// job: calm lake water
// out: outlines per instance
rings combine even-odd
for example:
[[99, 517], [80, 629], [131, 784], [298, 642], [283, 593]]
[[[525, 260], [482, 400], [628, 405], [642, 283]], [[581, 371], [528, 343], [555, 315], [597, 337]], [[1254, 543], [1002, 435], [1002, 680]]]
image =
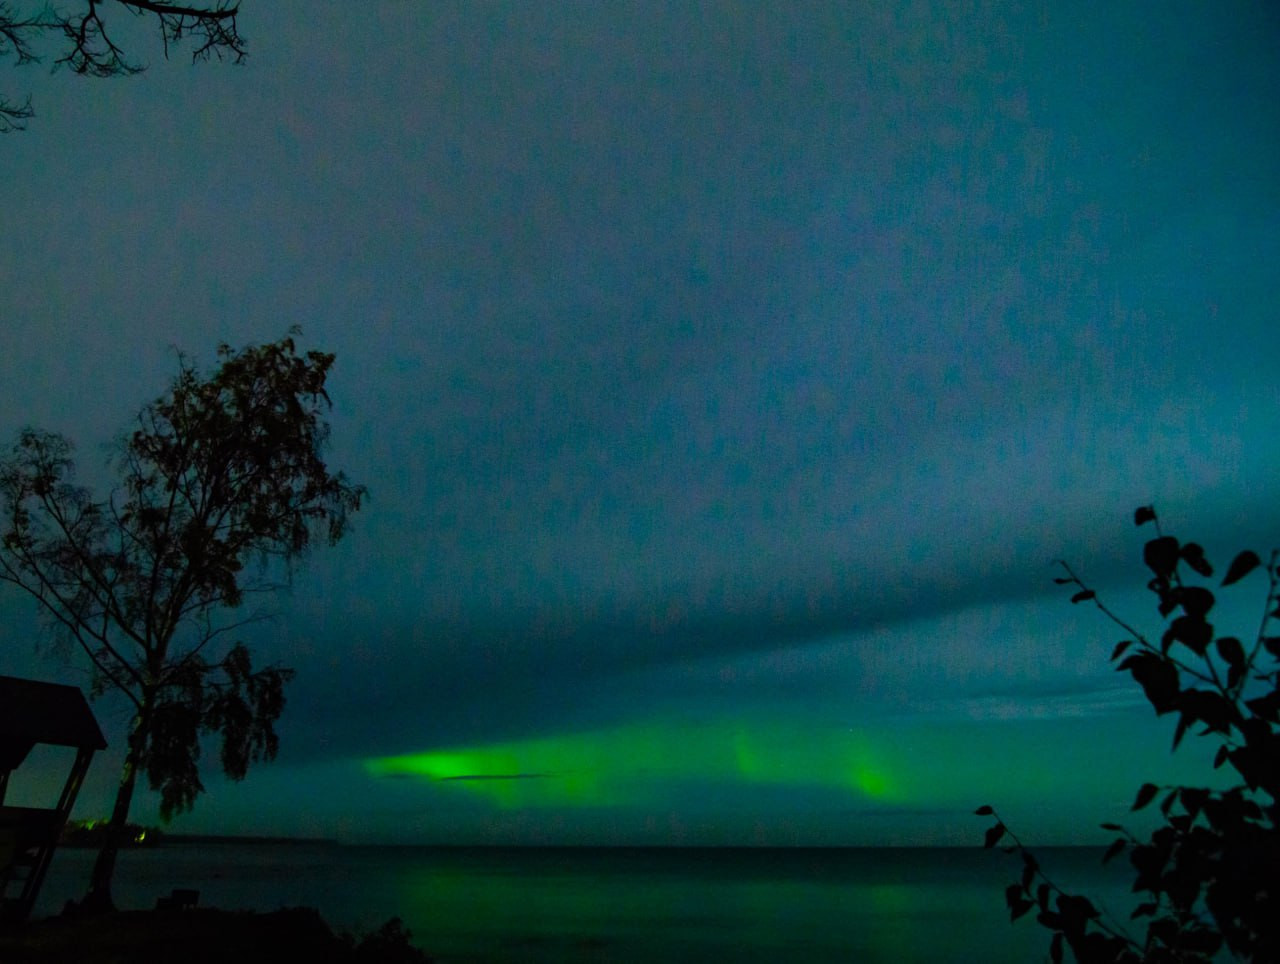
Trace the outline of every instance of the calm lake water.
[[[402, 917], [418, 944], [444, 964], [459, 962], [781, 962], [1030, 962], [1047, 960], [1048, 934], [1029, 917], [1010, 925], [1002, 893], [1021, 865], [1016, 856], [975, 849], [852, 849], [848, 850], [413, 848], [290, 845], [172, 844], [122, 853], [115, 894], [122, 909], [145, 908], [175, 887], [197, 888], [201, 906], [266, 910], [287, 906], [315, 906], [337, 929], [373, 929], [391, 916]], [[1134, 901], [1127, 896], [1126, 860], [1102, 868], [1099, 849], [1046, 849], [1037, 853], [1055, 881], [1100, 900], [1123, 921]], [[55, 914], [68, 897], [82, 895], [93, 858], [91, 851], [60, 850], [55, 857], [36, 914]]]

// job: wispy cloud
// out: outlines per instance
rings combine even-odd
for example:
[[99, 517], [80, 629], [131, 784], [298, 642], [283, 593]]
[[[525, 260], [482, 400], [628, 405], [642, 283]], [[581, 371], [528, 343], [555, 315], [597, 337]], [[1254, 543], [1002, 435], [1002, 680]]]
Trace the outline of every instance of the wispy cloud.
[[1077, 692], [1008, 694], [985, 694], [952, 699], [921, 701], [912, 706], [912, 712], [923, 717], [944, 717], [977, 721], [988, 720], [1010, 721], [1080, 719], [1125, 714], [1146, 706], [1142, 693], [1134, 687], [1124, 688], [1118, 687]]

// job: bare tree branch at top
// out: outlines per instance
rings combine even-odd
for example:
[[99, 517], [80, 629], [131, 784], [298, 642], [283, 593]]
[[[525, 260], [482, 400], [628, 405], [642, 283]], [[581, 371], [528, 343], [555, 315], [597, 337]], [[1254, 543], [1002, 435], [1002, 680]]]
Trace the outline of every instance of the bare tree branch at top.
[[[145, 65], [129, 54], [114, 40], [103, 10], [123, 10], [140, 17], [154, 17], [166, 60], [172, 48], [189, 42], [193, 61], [216, 59], [241, 63], [246, 55], [246, 42], [238, 30], [239, 0], [184, 4], [139, 0], [82, 0], [70, 14], [47, 4], [34, 11], [16, 12], [12, 3], [0, 2], [0, 58], [13, 57], [15, 67], [44, 60], [37, 48], [42, 36], [61, 37], [60, 53], [54, 60], [54, 69], [64, 65], [76, 73], [99, 78], [130, 75], [144, 71]], [[0, 133], [25, 129], [27, 121], [34, 116], [30, 97], [18, 102], [0, 95]]]

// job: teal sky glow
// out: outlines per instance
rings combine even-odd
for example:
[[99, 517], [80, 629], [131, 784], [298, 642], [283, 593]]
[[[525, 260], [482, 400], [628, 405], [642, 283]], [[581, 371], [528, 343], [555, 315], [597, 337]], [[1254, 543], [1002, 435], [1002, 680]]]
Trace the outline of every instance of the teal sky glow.
[[[209, 363], [217, 344], [273, 340], [300, 323], [304, 345], [336, 353], [331, 461], [372, 492], [348, 540], [300, 567], [274, 621], [248, 631], [264, 657], [295, 667], [277, 762], [232, 785], [218, 778], [175, 831], [322, 835], [363, 842], [977, 844], [976, 805], [995, 803], [1029, 841], [1098, 840], [1097, 823], [1123, 815], [1138, 783], [1198, 774], [1201, 747], [1168, 757], [1171, 730], [1105, 662], [1118, 634], [1051, 584], [1063, 557], [1135, 620], [1151, 616], [1131, 509], [1154, 501], [1171, 531], [1202, 542], [1215, 562], [1278, 544], [1280, 175], [1280, 13], [1269, 3], [1119, 3], [1088, 11], [1059, 4], [585, 3], [274, 4], [245, 1], [240, 16], [250, 55], [242, 67], [167, 62], [141, 19], [125, 30], [151, 68], [133, 79], [98, 81], [36, 69], [0, 70], [0, 91], [37, 109], [28, 131], [0, 138], [0, 181], [10, 186], [0, 218], [0, 439], [35, 424], [73, 437], [85, 480], [103, 479], [102, 448], [175, 371], [175, 346]], [[0, 672], [88, 685], [83, 666], [37, 655], [41, 629], [28, 602], [0, 586]], [[108, 698], [95, 704], [112, 749], [94, 764], [79, 813], [105, 812], [124, 743], [125, 708]], [[1252, 634], [1263, 590], [1247, 580], [1222, 601], [1221, 624]], [[42, 764], [25, 777], [33, 797], [53, 778]], [[141, 793], [135, 816], [153, 821], [157, 801]]]

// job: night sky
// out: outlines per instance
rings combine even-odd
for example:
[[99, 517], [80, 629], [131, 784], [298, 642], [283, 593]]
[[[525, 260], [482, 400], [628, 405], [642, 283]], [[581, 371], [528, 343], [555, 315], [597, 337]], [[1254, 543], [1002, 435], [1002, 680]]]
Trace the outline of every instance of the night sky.
[[[371, 498], [340, 547], [315, 551], [251, 639], [263, 656], [295, 667], [277, 761], [230, 785], [206, 752], [208, 794], [172, 830], [333, 836], [350, 841], [478, 843], [979, 844], [985, 824], [971, 810], [993, 802], [1027, 842], [1096, 841], [1098, 822], [1123, 816], [1139, 782], [1200, 778], [1212, 747], [1168, 753], [1172, 729], [1106, 661], [1119, 632], [1051, 581], [1065, 557], [1120, 610], [1156, 629], [1131, 510], [1154, 501], [1169, 531], [1201, 541], [1219, 567], [1238, 549], [1279, 544], [1280, 11], [1266, 3], [966, 4], [422, 3], [292, 4], [244, 2], [239, 25], [251, 46], [243, 66], [165, 61], [152, 25], [107, 9], [149, 72], [107, 82], [3, 62], [0, 91], [37, 109], [27, 131], [0, 137], [0, 437], [34, 424], [74, 438], [85, 481], [103, 480], [103, 448], [177, 371], [175, 348], [211, 365], [217, 344], [273, 341], [299, 323], [303, 347], [335, 352], [330, 464], [369, 486]], [[33, 604], [0, 588], [0, 672], [88, 685], [84, 664], [40, 657]], [[106, 812], [120, 763], [125, 707], [107, 698], [94, 704], [114, 749], [96, 761], [77, 815]], [[1252, 635], [1265, 591], [1259, 574], [1224, 596], [1222, 625]], [[155, 795], [140, 794], [134, 819], [155, 821]]]

